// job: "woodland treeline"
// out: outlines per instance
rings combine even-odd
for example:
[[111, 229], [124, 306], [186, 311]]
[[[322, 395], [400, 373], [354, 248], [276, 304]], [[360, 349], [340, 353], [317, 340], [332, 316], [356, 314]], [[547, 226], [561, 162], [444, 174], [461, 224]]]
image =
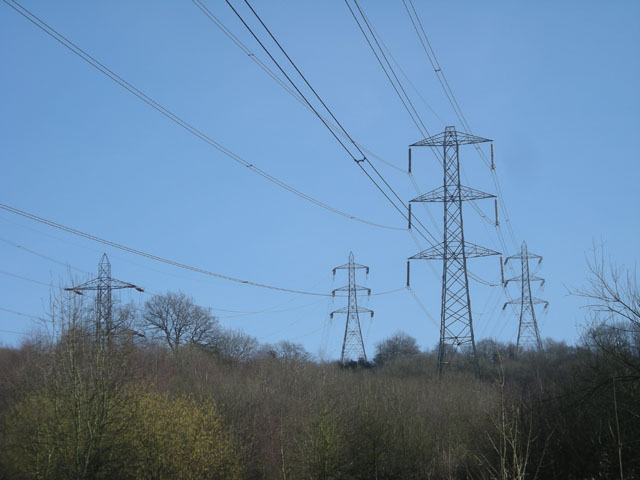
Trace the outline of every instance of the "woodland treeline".
[[487, 340], [478, 342], [479, 376], [463, 360], [452, 361], [441, 378], [436, 375], [436, 351], [420, 351], [414, 338], [400, 332], [377, 345], [374, 362], [344, 366], [317, 361], [299, 345], [287, 342], [267, 346], [240, 332], [221, 329], [209, 310], [197, 306], [187, 295], [177, 292], [151, 298], [141, 309], [114, 304], [110, 322], [97, 329], [95, 306], [86, 298], [63, 293], [54, 298], [46, 329], [17, 348], [0, 348], [0, 477], [10, 479], [64, 479], [68, 478], [219, 479], [547, 479], [640, 478], [640, 295], [635, 278], [627, 270], [596, 263], [584, 291], [579, 292], [590, 304], [579, 344], [572, 346], [547, 340], [543, 352], [516, 352], [515, 346]]

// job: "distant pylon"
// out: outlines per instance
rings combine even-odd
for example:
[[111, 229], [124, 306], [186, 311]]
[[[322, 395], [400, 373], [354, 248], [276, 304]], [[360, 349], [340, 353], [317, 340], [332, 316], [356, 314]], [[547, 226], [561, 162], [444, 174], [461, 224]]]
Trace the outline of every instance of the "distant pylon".
[[111, 334], [113, 330], [112, 319], [112, 290], [132, 288], [140, 292], [145, 292], [142, 288], [133, 284], [111, 278], [111, 265], [105, 252], [99, 261], [98, 272], [98, 277], [80, 285], [66, 288], [64, 290], [73, 292], [82, 296], [84, 291], [96, 291], [96, 338], [99, 340]]
[[548, 306], [550, 302], [533, 297], [531, 291], [531, 281], [540, 281], [542, 286], [546, 280], [536, 276], [530, 276], [528, 259], [538, 259], [538, 263], [542, 263], [542, 256], [529, 253], [525, 241], [523, 241], [520, 254], [511, 256], [506, 259], [505, 264], [511, 259], [521, 259], [521, 275], [505, 280], [505, 288], [510, 281], [521, 282], [522, 292], [521, 297], [508, 302], [504, 304], [503, 310], [510, 304], [520, 304], [521, 308], [517, 342], [517, 353], [524, 349], [536, 349], [541, 352], [543, 348], [535, 313], [534, 304], [544, 304], [545, 310]]
[[367, 360], [361, 329], [359, 317], [359, 313], [370, 313], [372, 318], [375, 313], [371, 310], [358, 306], [357, 301], [357, 291], [366, 291], [369, 296], [372, 289], [356, 284], [356, 270], [361, 269], [365, 269], [368, 275], [370, 267], [354, 263], [354, 254], [350, 251], [348, 263], [334, 268], [333, 275], [335, 276], [337, 270], [342, 269], [348, 270], [348, 274], [349, 280], [348, 285], [333, 290], [332, 294], [334, 297], [336, 292], [348, 292], [348, 306], [331, 312], [330, 318], [333, 318], [334, 314], [338, 313], [347, 315], [344, 337], [341, 356], [341, 363], [344, 365], [352, 361]]
[[409, 170], [411, 170], [411, 148], [423, 146], [442, 147], [442, 156], [444, 175], [443, 186], [411, 200], [411, 202], [442, 202], [444, 206], [444, 233], [442, 242], [411, 257], [409, 259], [443, 260], [440, 338], [438, 352], [438, 373], [441, 374], [444, 366], [447, 362], [447, 351], [452, 347], [472, 356], [476, 371], [478, 371], [478, 361], [476, 355], [467, 269], [466, 263], [468, 258], [497, 255], [498, 252], [464, 241], [462, 202], [495, 197], [496, 196], [461, 185], [460, 176], [459, 146], [492, 141], [491, 140], [463, 133], [456, 132], [455, 127], [447, 126], [444, 132], [415, 143], [409, 146]]

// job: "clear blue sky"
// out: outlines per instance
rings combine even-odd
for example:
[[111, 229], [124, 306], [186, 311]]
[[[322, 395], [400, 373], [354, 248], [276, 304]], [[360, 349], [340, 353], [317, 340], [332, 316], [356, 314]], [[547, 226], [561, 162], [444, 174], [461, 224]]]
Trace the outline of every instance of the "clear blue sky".
[[[198, 140], [100, 74], [2, 3], [0, 7], [0, 115], [1, 202], [58, 222], [157, 255], [237, 277], [302, 290], [329, 291], [347, 281], [343, 275], [332, 283], [331, 268], [345, 262], [352, 249], [358, 262], [372, 267], [366, 283], [376, 292], [404, 286], [405, 260], [419, 250], [406, 232], [374, 228], [329, 213], [273, 185]], [[526, 240], [530, 250], [545, 257], [538, 274], [548, 281], [538, 296], [552, 302], [547, 315], [538, 315], [543, 336], [575, 343], [586, 313], [567, 289], [584, 285], [587, 272], [585, 258], [594, 242], [605, 242], [606, 254], [618, 263], [633, 267], [638, 258], [639, 158], [637, 140], [640, 127], [640, 3], [631, 1], [455, 2], [414, 1], [441, 64], [475, 134], [495, 140], [497, 170], [517, 241]], [[405, 225], [319, 122], [236, 47], [190, 2], [49, 2], [25, 0], [23, 5], [141, 90], [247, 160], [310, 195], [354, 215], [400, 227]], [[76, 268], [79, 281], [95, 273], [101, 252], [109, 253], [115, 277], [144, 286], [150, 292], [182, 289], [203, 305], [225, 310], [268, 312], [246, 316], [217, 310], [223, 325], [241, 329], [266, 343], [289, 339], [326, 358], [337, 358], [344, 328], [343, 317], [328, 322], [328, 312], [344, 303], [270, 291], [209, 278], [120, 252], [0, 211], [0, 307], [36, 316], [45, 314], [49, 287], [6, 275], [13, 274], [47, 283], [68, 282], [67, 267], [27, 252], [26, 248]], [[254, 1], [257, 10], [354, 138], [390, 163], [406, 168], [407, 145], [421, 139], [380, 69], [343, 1]], [[411, 91], [415, 103], [432, 133], [458, 123], [417, 40], [401, 1], [361, 1], [362, 7], [405, 71], [437, 116]], [[399, 329], [414, 335], [424, 348], [437, 344], [438, 331], [405, 291], [368, 300], [375, 317], [362, 319], [367, 349]], [[500, 309], [505, 298], [500, 288], [471, 283], [476, 337], [515, 341], [518, 318]], [[440, 281], [425, 265], [413, 264], [411, 284], [435, 319], [439, 319]], [[468, 185], [494, 193], [489, 171], [472, 149], [461, 150]], [[466, 239], [501, 251], [495, 231], [465, 206]], [[423, 193], [440, 185], [442, 175], [429, 152], [415, 152], [414, 171]], [[0, 341], [14, 345], [32, 328], [29, 318], [0, 310]], [[207, 1], [207, 6], [262, 59], [263, 55], [224, 2]], [[406, 175], [376, 164], [405, 200], [417, 196]], [[492, 282], [500, 279], [498, 258], [470, 260], [471, 271]], [[430, 207], [435, 219], [442, 219], [441, 205]], [[123, 299], [140, 301], [149, 297], [126, 293]], [[478, 204], [492, 216], [492, 201]], [[423, 209], [415, 208], [425, 224], [430, 225]]]

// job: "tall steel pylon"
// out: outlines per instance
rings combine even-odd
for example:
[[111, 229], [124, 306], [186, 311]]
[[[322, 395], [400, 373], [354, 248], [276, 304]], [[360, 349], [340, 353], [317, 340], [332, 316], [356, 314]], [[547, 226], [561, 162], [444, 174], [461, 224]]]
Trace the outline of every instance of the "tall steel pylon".
[[133, 284], [118, 280], [111, 277], [111, 264], [105, 252], [98, 265], [98, 277], [80, 285], [65, 288], [64, 290], [73, 292], [82, 296], [84, 291], [96, 291], [96, 339], [100, 340], [113, 332], [112, 313], [112, 290], [132, 288], [140, 292], [145, 292], [142, 288]]
[[443, 241], [409, 258], [409, 260], [420, 259], [430, 260], [443, 259], [440, 337], [438, 351], [437, 373], [441, 374], [444, 366], [447, 362], [448, 350], [453, 348], [472, 356], [476, 371], [478, 366], [474, 336], [466, 259], [500, 254], [498, 252], [467, 242], [464, 238], [462, 202], [496, 197], [493, 195], [461, 185], [460, 176], [459, 146], [492, 141], [491, 140], [456, 131], [454, 126], [447, 126], [444, 132], [417, 142], [409, 146], [409, 171], [411, 171], [411, 147], [442, 147], [442, 160], [444, 175], [443, 186], [417, 197], [409, 202], [442, 202], [444, 206], [444, 216]]
[[357, 291], [366, 291], [369, 296], [372, 289], [356, 284], [356, 270], [365, 268], [367, 276], [369, 272], [369, 267], [355, 263], [353, 252], [349, 252], [349, 262], [333, 269], [333, 275], [335, 276], [337, 270], [344, 269], [348, 270], [348, 285], [333, 290], [332, 295], [335, 296], [336, 292], [348, 292], [348, 306], [331, 312], [330, 319], [337, 313], [347, 315], [344, 337], [341, 356], [341, 363], [344, 365], [352, 361], [367, 360], [361, 329], [359, 317], [359, 313], [370, 313], [371, 317], [375, 314], [372, 310], [358, 306], [357, 301]]
[[524, 349], [536, 349], [541, 352], [543, 348], [535, 313], [534, 304], [544, 304], [545, 310], [548, 306], [549, 302], [532, 296], [531, 289], [531, 281], [540, 281], [542, 286], [546, 280], [539, 277], [530, 275], [529, 266], [529, 259], [538, 259], [538, 263], [542, 262], [543, 257], [535, 254], [529, 253], [525, 242], [523, 240], [520, 253], [506, 258], [505, 264], [512, 259], [521, 259], [521, 275], [508, 279], [504, 283], [505, 287], [512, 281], [521, 282], [522, 291], [521, 297], [508, 302], [503, 305], [503, 311], [510, 304], [520, 304], [521, 308], [518, 333], [517, 346], [517, 353]]

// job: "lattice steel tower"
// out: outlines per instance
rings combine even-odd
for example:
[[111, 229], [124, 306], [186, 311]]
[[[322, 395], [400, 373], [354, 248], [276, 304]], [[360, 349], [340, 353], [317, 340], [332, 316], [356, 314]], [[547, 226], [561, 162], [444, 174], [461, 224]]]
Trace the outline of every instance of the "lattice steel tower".
[[474, 336], [466, 259], [500, 254], [495, 251], [465, 241], [463, 225], [462, 202], [496, 197], [460, 184], [459, 146], [492, 141], [491, 140], [455, 131], [455, 127], [447, 126], [444, 132], [415, 143], [409, 146], [409, 171], [411, 171], [411, 148], [425, 146], [442, 148], [442, 160], [444, 175], [443, 186], [411, 200], [411, 202], [442, 202], [444, 206], [444, 216], [443, 241], [409, 258], [430, 260], [443, 259], [440, 336], [438, 352], [438, 373], [441, 374], [451, 348], [455, 349], [472, 356], [476, 371], [478, 367]]
[[145, 292], [142, 288], [133, 284], [111, 278], [111, 265], [105, 252], [98, 265], [98, 277], [80, 285], [65, 288], [66, 291], [71, 291], [82, 296], [84, 291], [96, 291], [96, 338], [101, 339], [110, 335], [113, 331], [112, 316], [112, 290], [132, 288], [140, 292]]
[[505, 266], [510, 259], [521, 259], [521, 276], [510, 278], [505, 281], [505, 287], [512, 281], [521, 282], [522, 291], [521, 297], [508, 302], [503, 305], [503, 311], [510, 304], [520, 304], [521, 308], [518, 333], [517, 346], [517, 353], [524, 349], [536, 349], [542, 352], [542, 344], [534, 309], [534, 304], [544, 304], [545, 310], [548, 306], [549, 302], [532, 296], [531, 289], [531, 281], [540, 281], [542, 286], [546, 280], [539, 277], [530, 275], [529, 266], [529, 259], [538, 259], [538, 263], [542, 263], [542, 256], [534, 254], [528, 252], [526, 242], [523, 240], [520, 254], [511, 256], [506, 259]]
[[367, 360], [361, 329], [359, 317], [359, 313], [370, 313], [372, 318], [375, 313], [371, 310], [358, 306], [357, 301], [357, 291], [366, 291], [369, 296], [372, 289], [356, 284], [356, 270], [365, 268], [367, 276], [369, 272], [369, 267], [355, 263], [353, 252], [350, 252], [348, 263], [334, 268], [333, 275], [335, 276], [337, 270], [344, 269], [348, 270], [348, 285], [333, 290], [332, 295], [335, 296], [336, 292], [348, 292], [348, 306], [331, 312], [330, 318], [333, 318], [334, 314], [338, 313], [347, 315], [344, 337], [341, 356], [341, 363], [344, 365], [352, 361]]

